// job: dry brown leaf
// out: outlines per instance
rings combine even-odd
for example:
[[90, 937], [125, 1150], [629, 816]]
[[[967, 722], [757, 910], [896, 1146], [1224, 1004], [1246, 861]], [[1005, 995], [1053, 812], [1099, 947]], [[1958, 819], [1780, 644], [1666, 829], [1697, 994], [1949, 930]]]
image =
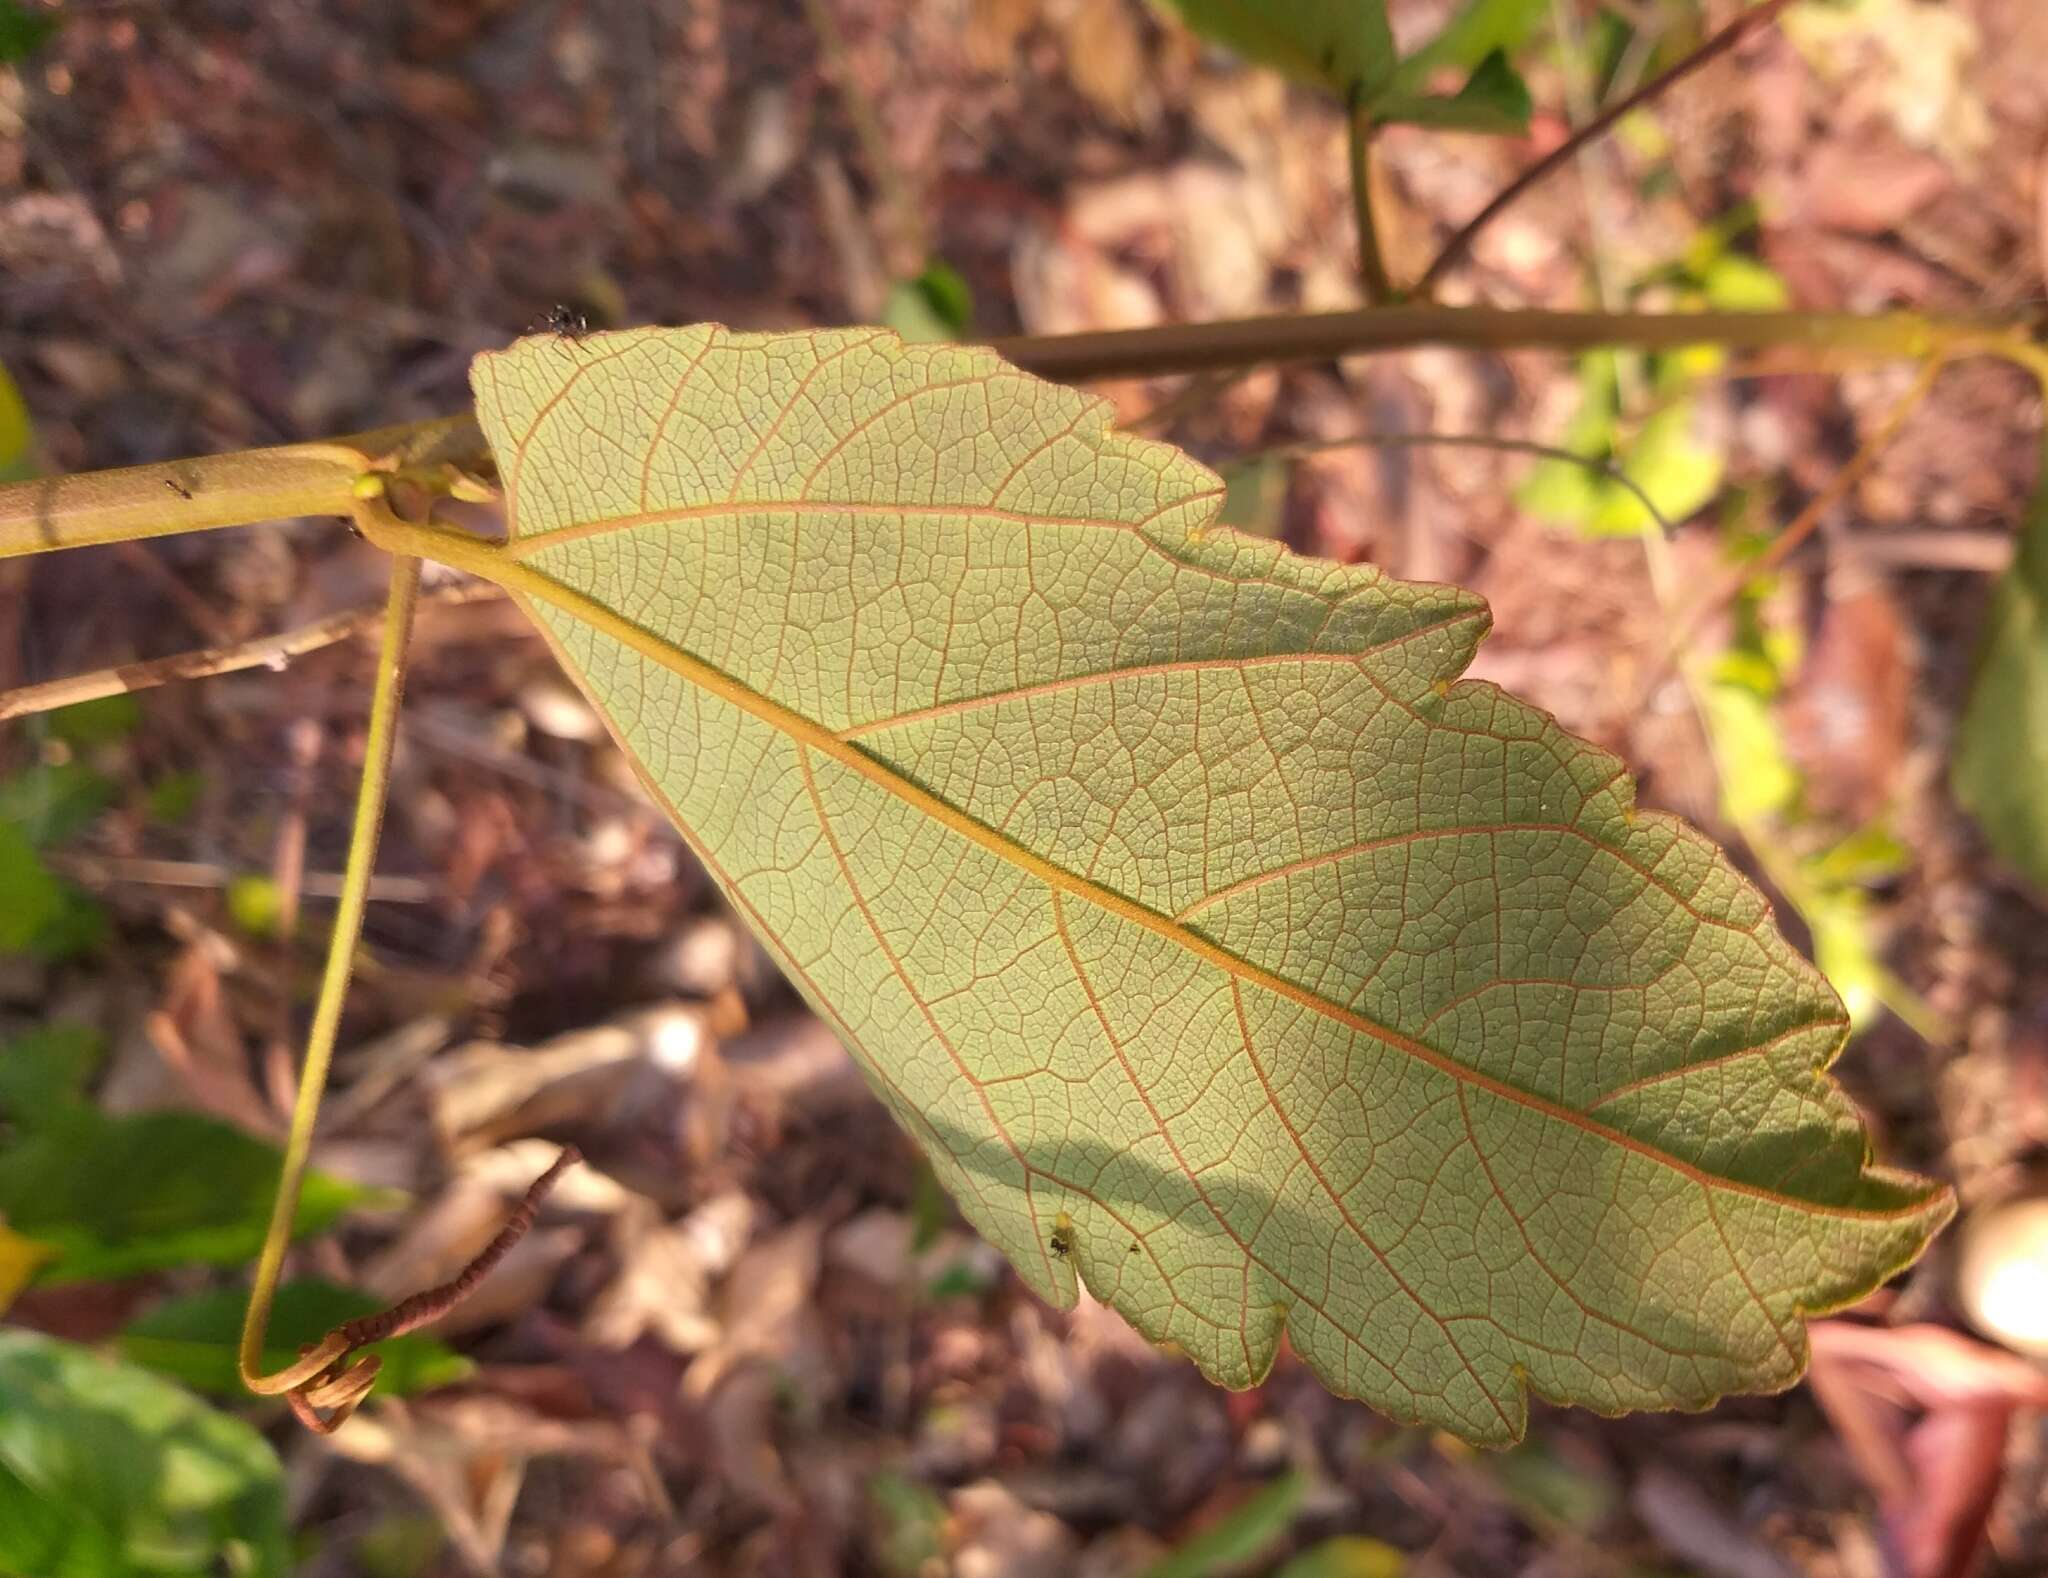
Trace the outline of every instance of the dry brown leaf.
[[1838, 1318], [1812, 1324], [1809, 1383], [1879, 1501], [1885, 1529], [1905, 1578], [1962, 1578], [1973, 1569], [1987, 1537], [1989, 1518], [2003, 1478], [2005, 1446], [2011, 1420], [2017, 1409], [2048, 1406], [2048, 1375], [2015, 1356], [1945, 1328], [1926, 1324], [1886, 1328]]
[[663, 1088], [687, 1076], [712, 1045], [704, 1008], [676, 1003], [639, 1011], [609, 1024], [572, 1032], [538, 1047], [521, 1049], [492, 1042], [472, 1042], [437, 1059], [426, 1072], [437, 1130], [449, 1148], [472, 1147], [553, 1127], [582, 1123], [606, 1124], [659, 1097]]
[[717, 1294], [720, 1341], [700, 1353], [684, 1380], [687, 1394], [706, 1398], [722, 1378], [744, 1360], [760, 1357], [782, 1365], [801, 1367], [800, 1350], [815, 1349], [819, 1335], [815, 1328], [818, 1316], [813, 1297], [820, 1264], [823, 1229], [817, 1219], [806, 1217], [752, 1244], [739, 1259]]
[[581, 1328], [586, 1338], [607, 1348], [625, 1348], [650, 1331], [676, 1353], [695, 1354], [718, 1343], [723, 1329], [710, 1308], [710, 1288], [735, 1263], [751, 1234], [756, 1213], [752, 1199], [734, 1190], [704, 1203], [680, 1222], [666, 1225], [645, 1205], [620, 1214], [614, 1226], [613, 1245], [620, 1267], [617, 1277], [592, 1304]]

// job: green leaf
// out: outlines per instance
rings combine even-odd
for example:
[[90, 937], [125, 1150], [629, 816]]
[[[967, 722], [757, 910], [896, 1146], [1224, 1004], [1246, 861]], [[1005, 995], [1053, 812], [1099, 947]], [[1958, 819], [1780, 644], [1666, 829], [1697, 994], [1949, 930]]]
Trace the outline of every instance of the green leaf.
[[55, 737], [78, 748], [89, 748], [118, 742], [133, 733], [140, 721], [140, 705], [133, 693], [125, 691], [72, 704], [52, 711], [46, 715], [47, 727]]
[[[242, 1288], [223, 1288], [168, 1301], [126, 1327], [117, 1342], [123, 1356], [210, 1395], [239, 1398], [245, 1394], [238, 1375], [237, 1347], [248, 1294]], [[267, 1333], [261, 1370], [269, 1373], [284, 1368], [338, 1324], [382, 1310], [385, 1302], [363, 1291], [314, 1280], [300, 1280], [279, 1288]], [[380, 1393], [399, 1397], [459, 1382], [474, 1373], [474, 1363], [434, 1338], [415, 1332], [363, 1350], [384, 1360], [377, 1383]]]
[[1396, 1548], [1376, 1539], [1354, 1536], [1340, 1536], [1325, 1541], [1291, 1560], [1276, 1573], [1276, 1578], [1401, 1578], [1408, 1565], [1406, 1556]]
[[[255, 1257], [279, 1174], [279, 1152], [224, 1123], [184, 1112], [157, 1112], [116, 1118], [73, 1104], [41, 1121], [0, 1152], [0, 1213], [17, 1231], [57, 1247], [60, 1256], [39, 1275], [38, 1283], [108, 1280], [186, 1264], [239, 1265]], [[309, 1176], [296, 1223], [298, 1235], [320, 1231], [366, 1195], [364, 1189], [316, 1172]]]
[[1595, 1468], [1572, 1463], [1543, 1441], [1531, 1439], [1505, 1452], [1487, 1455], [1479, 1465], [1499, 1485], [1513, 1503], [1540, 1526], [1562, 1526], [1588, 1534], [1611, 1512], [1615, 1499], [1615, 1486]]
[[1978, 821], [1993, 848], [2038, 887], [2048, 890], [2048, 456], [2044, 456], [2044, 468], [2013, 562], [1994, 587], [1972, 689], [1957, 735], [1953, 782], [1958, 799]]
[[105, 933], [104, 915], [97, 903], [75, 886], [56, 877], [44, 863], [37, 850], [84, 828], [112, 797], [112, 784], [80, 763], [37, 764], [0, 782], [0, 952], [29, 951], [48, 959], [61, 959], [91, 949]]
[[1270, 455], [1256, 455], [1221, 468], [1226, 491], [1217, 516], [1218, 523], [1255, 537], [1277, 540], [1285, 529], [1285, 508], [1293, 471], [1287, 459]]
[[0, 819], [0, 953], [28, 950], [50, 924], [61, 916], [66, 905], [63, 887], [44, 865], [30, 841], [17, 825]]
[[1494, 53], [1509, 56], [1523, 45], [1549, 15], [1551, 0], [1470, 0], [1438, 34], [1415, 53], [1401, 60], [1394, 86], [1401, 92], [1418, 93], [1427, 87], [1433, 73], [1449, 67], [1470, 73]]
[[60, 843], [85, 829], [113, 799], [116, 790], [111, 781], [76, 759], [60, 763], [40, 763], [0, 782], [0, 821], [14, 823], [36, 848]]
[[[1668, 358], [1655, 366], [1655, 389], [1659, 402], [1627, 438], [1622, 433], [1619, 384], [1612, 352], [1583, 356], [1578, 367], [1585, 395], [1561, 446], [1588, 459], [1610, 461], [1648, 495], [1668, 520], [1682, 521], [1708, 503], [1719, 489], [1723, 473], [1721, 457], [1695, 436], [1696, 407], [1685, 387], [1685, 373]], [[1535, 517], [1552, 524], [1572, 526], [1592, 536], [1636, 535], [1657, 525], [1634, 492], [1588, 466], [1553, 458], [1533, 467], [1516, 500]]]
[[882, 313], [883, 324], [914, 344], [960, 340], [970, 331], [973, 310], [971, 290], [960, 274], [942, 260], [933, 260], [917, 278], [899, 282], [892, 288]]
[[0, 1313], [4, 1313], [40, 1267], [56, 1254], [54, 1247], [22, 1236], [0, 1221]]
[[[0, 364], [0, 482], [28, 480], [37, 474], [33, 425], [27, 407], [5, 366]], [[0, 0], [0, 65], [22, 58], [40, 43], [54, 25], [54, 20], [23, 15], [17, 0]]]
[[1449, 97], [1395, 93], [1378, 100], [1373, 113], [1378, 121], [1414, 124], [1445, 130], [1497, 135], [1518, 135], [1527, 130], [1534, 107], [1527, 86], [1502, 53], [1496, 50], [1482, 61], [1457, 95]]
[[1265, 0], [1158, 0], [1195, 32], [1260, 64], [1271, 66], [1298, 80], [1325, 87], [1344, 97], [1358, 90], [1369, 97], [1387, 84], [1395, 66], [1394, 43], [1383, 0], [1288, 0], [1284, 5]]
[[79, 1100], [105, 1049], [101, 1036], [89, 1026], [73, 1022], [58, 1022], [29, 1032], [0, 1046], [0, 1116], [27, 1127], [46, 1120]]
[[1310, 1485], [1306, 1475], [1291, 1470], [1259, 1489], [1222, 1519], [1185, 1541], [1179, 1548], [1144, 1570], [1143, 1578], [1204, 1578], [1218, 1570], [1234, 1569], [1255, 1560], [1284, 1538]]
[[894, 1578], [922, 1578], [927, 1572], [944, 1569], [948, 1512], [944, 1500], [928, 1486], [891, 1469], [876, 1473], [868, 1482], [868, 1499], [877, 1529], [877, 1552], [882, 1568]]
[[1606, 1409], [1680, 1406], [1791, 1383], [1806, 1361], [1803, 1315], [1849, 1303], [1910, 1260], [1952, 1210], [1945, 1190], [1867, 1163], [1865, 1130], [1823, 1070], [1844, 1038], [1841, 1005], [1774, 928], [1765, 901], [1697, 831], [1637, 807], [1622, 765], [1486, 683], [1456, 682], [1489, 622], [1477, 597], [1291, 554], [1214, 525], [1219, 479], [1171, 447], [1114, 431], [1107, 403], [1034, 379], [977, 347], [909, 347], [879, 330], [740, 336], [704, 327], [526, 341], [474, 364], [478, 410], [507, 486], [507, 543], [417, 532], [417, 545], [509, 587], [591, 697], [731, 902], [845, 1041], [969, 1218], [1044, 1298], [1071, 1306], [1080, 1283], [1229, 1386], [1260, 1380], [1283, 1333], [1326, 1384], [1397, 1415], [1493, 1442], [1521, 1435], [1528, 1391]]
[[189, 1578], [230, 1573], [240, 1578], [268, 1578], [288, 1571], [283, 1478], [276, 1456], [254, 1429], [142, 1369], [100, 1357], [86, 1349], [27, 1331], [0, 1329], [0, 1571], [50, 1578]]
[[266, 873], [244, 873], [231, 879], [224, 893], [229, 916], [240, 931], [252, 937], [269, 938], [280, 935], [285, 912], [283, 891], [274, 877]]
[[151, 785], [145, 799], [145, 813], [152, 822], [175, 825], [189, 819], [196, 808], [205, 786], [205, 779], [195, 771], [180, 771], [169, 774]]

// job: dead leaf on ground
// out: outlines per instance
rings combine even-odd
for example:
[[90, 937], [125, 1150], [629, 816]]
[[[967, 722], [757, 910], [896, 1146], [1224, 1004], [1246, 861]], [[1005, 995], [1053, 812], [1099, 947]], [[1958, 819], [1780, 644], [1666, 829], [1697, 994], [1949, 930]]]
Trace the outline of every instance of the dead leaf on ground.
[[763, 1358], [787, 1367], [806, 1367], [814, 1360], [822, 1335], [817, 1328], [818, 1314], [813, 1296], [820, 1264], [824, 1224], [808, 1216], [752, 1244], [739, 1259], [718, 1292], [717, 1316], [721, 1331], [718, 1342], [701, 1353], [686, 1377], [686, 1389], [694, 1398], [708, 1395], [723, 1375], [747, 1358]]
[[987, 1480], [963, 1487], [952, 1496], [950, 1505], [959, 1535], [952, 1568], [958, 1578], [1069, 1578], [1080, 1550], [1073, 1532], [1051, 1515], [1029, 1508], [999, 1481]]
[[1948, 1329], [1927, 1324], [1886, 1328], [1837, 1318], [1810, 1326], [1813, 1360], [1808, 1381], [1879, 1501], [1885, 1532], [1903, 1578], [1961, 1578], [1973, 1569], [1988, 1537], [1991, 1515], [2003, 1477], [2007, 1434], [2018, 1409], [2048, 1407], [2048, 1375], [2019, 1358]]
[[1694, 1477], [1670, 1465], [1655, 1462], [1637, 1477], [1632, 1495], [1633, 1510], [1667, 1550], [1687, 1561], [1705, 1578], [1797, 1578], [1796, 1569], [1707, 1495]]
[[1893, 598], [1880, 578], [1864, 578], [1864, 584], [1829, 598], [1815, 637], [1791, 689], [1784, 713], [1787, 746], [1806, 778], [1806, 796], [1814, 809], [1856, 827], [1870, 822], [1888, 807], [1909, 743], [1911, 673], [1907, 629]]
[[607, 1348], [624, 1348], [650, 1332], [678, 1354], [695, 1354], [713, 1346], [721, 1339], [722, 1327], [711, 1308], [711, 1288], [739, 1257], [751, 1233], [757, 1210], [748, 1195], [730, 1190], [706, 1202], [678, 1223], [666, 1224], [645, 1204], [620, 1214], [613, 1225], [612, 1246], [620, 1264], [617, 1276], [592, 1304], [581, 1328], [586, 1338]]
[[572, 1032], [537, 1047], [520, 1048], [482, 1041], [469, 1043], [433, 1061], [425, 1075], [438, 1132], [451, 1149], [472, 1148], [549, 1128], [580, 1124], [604, 1125], [674, 1093], [673, 1086], [686, 1079], [713, 1047], [704, 1009], [696, 1005], [674, 1004], [638, 1011], [610, 1023]]

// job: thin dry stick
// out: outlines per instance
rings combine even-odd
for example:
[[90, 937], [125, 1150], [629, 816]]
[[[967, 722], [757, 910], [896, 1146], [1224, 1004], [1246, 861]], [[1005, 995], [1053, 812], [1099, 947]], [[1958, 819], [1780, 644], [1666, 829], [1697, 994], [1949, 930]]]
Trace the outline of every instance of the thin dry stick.
[[1905, 394], [1842, 470], [1812, 499], [1751, 566], [1746, 566], [1738, 581], [1773, 571], [1816, 529], [1825, 515], [1849, 493], [1888, 448], [1910, 415], [1930, 393], [1944, 365], [1944, 358], [1930, 358]]
[[1478, 235], [1502, 212], [1573, 159], [1583, 147], [1602, 136], [1628, 114], [1659, 97], [1673, 85], [1725, 53], [1784, 10], [1791, 0], [1767, 0], [1742, 14], [1668, 70], [1606, 109], [1500, 191], [1478, 214], [1451, 238], [1417, 283], [1414, 294], [1426, 297], [1447, 272], [1466, 257]]
[[1219, 369], [1195, 374], [1176, 392], [1122, 426], [1126, 432], [1152, 431], [1163, 434], [1177, 422], [1201, 409], [1244, 376], [1241, 371]]
[[[332, 1434], [352, 1414], [373, 1385], [382, 1361], [375, 1355], [350, 1363], [357, 1350], [398, 1337], [437, 1321], [459, 1305], [530, 1231], [543, 1201], [564, 1171], [581, 1159], [578, 1149], [570, 1144], [532, 1184], [499, 1233], [450, 1281], [404, 1299], [387, 1310], [343, 1323], [330, 1331], [321, 1343], [302, 1351], [300, 1363], [284, 1374], [291, 1374], [316, 1357], [326, 1359], [320, 1368], [283, 1393], [296, 1418], [318, 1434]], [[322, 1407], [332, 1410], [324, 1416], [317, 1411]]]
[[919, 204], [894, 157], [877, 109], [861, 82], [850, 51], [828, 0], [805, 0], [806, 17], [820, 46], [821, 66], [837, 87], [895, 233], [896, 249], [904, 255], [887, 260], [893, 271], [921, 267], [928, 257], [929, 244]]
[[[377, 630], [385, 614], [381, 604], [340, 612], [306, 626], [238, 643], [112, 666], [105, 669], [0, 692], [0, 721], [126, 692], [140, 691], [176, 681], [207, 677], [259, 667], [281, 668], [290, 659]], [[421, 598], [422, 603], [447, 606], [503, 597], [502, 591], [489, 583], [477, 582], [440, 589]]]
[[1609, 458], [1586, 455], [1536, 441], [1482, 434], [1422, 432], [1371, 433], [1350, 438], [1306, 441], [1279, 446], [1244, 458], [1288, 459], [1357, 446], [1391, 449], [1418, 447], [1469, 447], [1564, 462], [1592, 471], [1616, 483], [1637, 500], [1666, 539], [1675, 533], [1675, 526], [1645, 490]]

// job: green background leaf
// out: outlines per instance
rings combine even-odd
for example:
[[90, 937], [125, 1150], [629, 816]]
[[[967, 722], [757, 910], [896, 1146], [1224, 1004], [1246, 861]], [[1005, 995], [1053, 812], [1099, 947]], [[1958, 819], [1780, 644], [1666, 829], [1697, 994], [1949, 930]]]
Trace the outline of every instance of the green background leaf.
[[1291, 1470], [1260, 1487], [1224, 1517], [1185, 1540], [1175, 1551], [1143, 1570], [1143, 1578], [1205, 1578], [1212, 1573], [1237, 1570], [1267, 1552], [1285, 1537], [1311, 1485], [1307, 1475]]
[[[115, 1279], [151, 1270], [190, 1264], [237, 1265], [255, 1257], [280, 1171], [278, 1150], [218, 1120], [176, 1111], [111, 1118], [83, 1105], [70, 1105], [40, 1117], [0, 1153], [0, 1213], [15, 1230], [60, 1250], [36, 1278], [40, 1284]], [[309, 1174], [295, 1225], [299, 1236], [320, 1230], [365, 1196], [365, 1191], [326, 1174]]]
[[[0, 364], [0, 482], [26, 480], [37, 475], [34, 429], [25, 403], [5, 366]], [[0, 64], [21, 58], [38, 46], [55, 26], [55, 18], [30, 16], [21, 11], [18, 0], [0, 0]]]
[[[237, 1347], [248, 1293], [232, 1286], [168, 1301], [130, 1324], [120, 1335], [117, 1344], [125, 1357], [210, 1395], [241, 1399], [246, 1395], [238, 1374]], [[385, 1301], [365, 1292], [311, 1279], [291, 1282], [278, 1289], [260, 1369], [270, 1373], [284, 1368], [337, 1325], [383, 1309]], [[474, 1363], [428, 1335], [413, 1333], [362, 1350], [383, 1360], [377, 1384], [380, 1395], [404, 1396], [458, 1382], [474, 1373]]]
[[1356, 87], [1371, 93], [1390, 80], [1395, 66], [1394, 45], [1382, 0], [1291, 0], [1278, 6], [1267, 0], [1159, 0], [1197, 33], [1258, 63], [1271, 66], [1300, 81], [1321, 85], [1344, 97]]
[[38, 1028], [0, 1046], [0, 1115], [26, 1127], [53, 1116], [80, 1098], [103, 1053], [103, 1042], [95, 1029], [74, 1022], [61, 1022]]
[[1395, 85], [1403, 92], [1419, 92], [1428, 86], [1432, 73], [1451, 67], [1469, 74], [1496, 52], [1511, 57], [1549, 16], [1551, 0], [1470, 0], [1434, 38], [1400, 63]]
[[530, 341], [475, 363], [479, 412], [508, 486], [509, 544], [441, 538], [439, 551], [511, 588], [602, 711], [731, 901], [844, 1039], [968, 1216], [1045, 1298], [1070, 1305], [1078, 1281], [1226, 1385], [1261, 1379], [1282, 1333], [1333, 1389], [1483, 1441], [1519, 1436], [1529, 1392], [1606, 1409], [1702, 1405], [1726, 1391], [1784, 1386], [1804, 1367], [1803, 1315], [1851, 1301], [1912, 1258], [1951, 1210], [1944, 1190], [1867, 1164], [1865, 1131], [1823, 1069], [1844, 1040], [1841, 1005], [1776, 931], [1763, 898], [1692, 828], [1637, 808], [1622, 766], [1488, 684], [1455, 682], [1488, 624], [1477, 598], [1293, 555], [1213, 525], [1220, 482], [1178, 451], [1111, 431], [1108, 405], [1022, 374], [983, 349], [908, 346], [878, 330], [754, 337], [706, 327]]
[[2036, 885], [2048, 890], [2048, 455], [2044, 455], [2044, 468], [2014, 561], [1995, 586], [1971, 694], [1957, 733], [1953, 780], [1958, 800], [1975, 816], [1993, 847]]
[[183, 1390], [137, 1367], [106, 1359], [75, 1345], [26, 1331], [0, 1329], [0, 1571], [50, 1578], [166, 1578], [231, 1573], [259, 1578], [287, 1572], [283, 1476], [272, 1450], [248, 1424], [206, 1406]]
[[1484, 58], [1454, 97], [1397, 93], [1379, 99], [1373, 113], [1378, 121], [1414, 124], [1438, 129], [1513, 136], [1526, 130], [1534, 109], [1527, 85], [1498, 50]]

